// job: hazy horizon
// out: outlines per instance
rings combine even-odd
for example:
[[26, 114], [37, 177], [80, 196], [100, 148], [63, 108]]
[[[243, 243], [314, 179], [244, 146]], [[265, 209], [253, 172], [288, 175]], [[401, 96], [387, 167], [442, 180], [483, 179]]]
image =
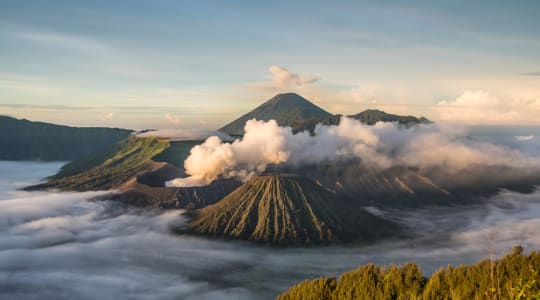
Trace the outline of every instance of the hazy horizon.
[[279, 1], [267, 5], [245, 1], [230, 3], [215, 1], [167, 1], [112, 3], [106, 1], [76, 2], [56, 0], [52, 1], [5, 1], [0, 4], [0, 113], [21, 118], [78, 126], [107, 126], [133, 128], [218, 128], [280, 92], [297, 92], [331, 113], [352, 114], [371, 107], [397, 114], [420, 115], [436, 121], [469, 124], [539, 125], [540, 101], [540, 43], [538, 39], [540, 4], [531, 0], [517, 4], [500, 1], [415, 1], [405, 4], [399, 1], [354, 1], [341, 5], [319, 1], [301, 2]]

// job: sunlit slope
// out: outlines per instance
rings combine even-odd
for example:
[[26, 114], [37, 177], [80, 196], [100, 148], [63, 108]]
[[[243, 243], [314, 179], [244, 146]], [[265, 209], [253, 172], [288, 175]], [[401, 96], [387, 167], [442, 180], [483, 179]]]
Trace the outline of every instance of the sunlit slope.
[[189, 225], [191, 232], [218, 237], [249, 240], [263, 243], [281, 245], [294, 245], [317, 244], [339, 241], [351, 241], [355, 240], [368, 241], [394, 233], [395, 227], [392, 223], [369, 213], [361, 208], [335, 196], [307, 178], [290, 175], [260, 175], [252, 178], [239, 188], [215, 204], [204, 208], [196, 212]]
[[220, 179], [207, 186], [178, 188], [168, 188], [164, 186], [166, 181], [179, 177], [186, 176], [183, 169], [174, 165], [183, 161], [188, 154], [191, 147], [200, 142], [194, 141], [172, 141], [156, 138], [145, 138], [131, 137], [103, 151], [83, 159], [74, 161], [66, 165], [46, 183], [30, 187], [26, 189], [55, 189], [75, 191], [86, 191], [116, 189], [115, 193], [105, 198], [136, 206], [151, 206], [165, 208], [197, 209], [216, 202], [238, 187], [239, 183], [233, 179]]
[[110, 189], [127, 181], [131, 178], [138, 175], [151, 170], [156, 167], [155, 162], [151, 161], [153, 157], [163, 152], [169, 145], [169, 141], [155, 138], [143, 138], [131, 137], [118, 143], [104, 151], [98, 152], [84, 159], [73, 161], [65, 166], [46, 183], [31, 188], [43, 189], [44, 188], [54, 188], [62, 190], [69, 190], [82, 191]]

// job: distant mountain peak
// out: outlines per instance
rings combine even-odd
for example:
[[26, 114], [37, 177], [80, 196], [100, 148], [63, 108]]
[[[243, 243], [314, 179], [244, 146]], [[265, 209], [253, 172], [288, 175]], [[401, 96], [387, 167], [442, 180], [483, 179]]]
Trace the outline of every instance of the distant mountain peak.
[[306, 103], [312, 105], [313, 105], [310, 101], [298, 94], [296, 93], [290, 92], [288, 93], [283, 93], [277, 94], [273, 97], [265, 102], [264, 104], [273, 104], [286, 102], [287, 103]]
[[363, 123], [371, 125], [381, 121], [384, 122], [396, 122], [402, 125], [427, 124], [432, 122], [424, 117], [417, 117], [408, 115], [406, 116], [392, 114], [376, 109], [367, 109], [355, 115], [349, 115], [348, 117], [361, 121]]
[[295, 121], [313, 118], [322, 118], [331, 116], [332, 115], [305, 98], [296, 93], [282, 93], [276, 95], [246, 114], [221, 128], [219, 131], [232, 135], [243, 135], [244, 131], [243, 131], [246, 121], [253, 119], [268, 121], [273, 119], [277, 121], [278, 125], [283, 126], [289, 126]]

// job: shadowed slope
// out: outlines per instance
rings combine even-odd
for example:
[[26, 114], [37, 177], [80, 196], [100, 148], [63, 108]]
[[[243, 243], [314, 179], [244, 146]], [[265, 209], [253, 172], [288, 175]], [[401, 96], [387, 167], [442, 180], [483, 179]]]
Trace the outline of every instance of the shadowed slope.
[[451, 205], [476, 203], [496, 194], [502, 189], [528, 193], [533, 191], [535, 186], [540, 184], [539, 170], [535, 168], [524, 169], [500, 166], [472, 165], [458, 172], [444, 167], [438, 167], [421, 169], [398, 166], [387, 169], [379, 169], [366, 166], [357, 161], [348, 161], [334, 162], [308, 166], [283, 168], [277, 167], [272, 168], [273, 171], [301, 174], [315, 181], [323, 187], [339, 196], [343, 196], [354, 200], [361, 205], [383, 207], [418, 207], [436, 205]]
[[6, 116], [0, 116], [0, 127], [1, 131], [0, 138], [0, 160], [43, 160], [48, 161], [77, 159], [86, 156], [110, 146], [119, 141], [126, 138], [131, 134], [131, 130], [115, 128], [95, 127], [73, 127], [41, 122], [35, 122], [23, 119], [17, 119]]
[[177, 188], [168, 188], [160, 186], [151, 186], [140, 182], [138, 178], [134, 178], [119, 187], [119, 192], [105, 198], [136, 206], [151, 206], [168, 209], [198, 209], [211, 204], [215, 203], [235, 189], [240, 186], [239, 182], [233, 179], [223, 179], [217, 180], [206, 186], [187, 187]]
[[246, 121], [253, 119], [268, 121], [274, 119], [281, 126], [289, 126], [295, 121], [313, 118], [322, 118], [329, 117], [332, 115], [299, 95], [295, 93], [285, 93], [283, 94], [278, 94], [252, 111], [244, 115], [221, 128], [219, 131], [232, 135], [238, 136], [244, 134], [244, 128]]
[[325, 190], [312, 181], [306, 178], [288, 175], [261, 175], [251, 179], [239, 188], [215, 204], [204, 208], [196, 212], [189, 225], [190, 232], [219, 237], [250, 240], [269, 244], [284, 245], [320, 244], [336, 241], [351, 241], [357, 239], [367, 241], [391, 234], [395, 228], [390, 222], [375, 216], [362, 209], [334, 196], [331, 192]]

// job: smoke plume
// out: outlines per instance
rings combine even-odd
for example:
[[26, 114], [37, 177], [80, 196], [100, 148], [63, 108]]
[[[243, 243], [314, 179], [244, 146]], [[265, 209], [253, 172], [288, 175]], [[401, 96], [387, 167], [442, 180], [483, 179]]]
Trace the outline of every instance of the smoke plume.
[[189, 177], [173, 179], [166, 185], [180, 187], [206, 185], [220, 177], [245, 179], [265, 171], [268, 165], [274, 164], [278, 165], [295, 166], [328, 162], [345, 162], [353, 160], [371, 168], [383, 169], [398, 166], [422, 168], [444, 167], [448, 174], [456, 173], [472, 165], [522, 167], [540, 167], [539, 157], [530, 157], [517, 150], [505, 146], [475, 140], [468, 137], [465, 129], [435, 124], [423, 124], [406, 128], [397, 124], [380, 122], [372, 126], [366, 125], [354, 119], [343, 117], [339, 125], [326, 126], [318, 124], [313, 137], [307, 132], [293, 133], [291, 127], [279, 127], [274, 119], [269, 122], [253, 120], [246, 121], [244, 137], [229, 144], [214, 136], [209, 138], [202, 144], [194, 147], [185, 162], [185, 170]]

